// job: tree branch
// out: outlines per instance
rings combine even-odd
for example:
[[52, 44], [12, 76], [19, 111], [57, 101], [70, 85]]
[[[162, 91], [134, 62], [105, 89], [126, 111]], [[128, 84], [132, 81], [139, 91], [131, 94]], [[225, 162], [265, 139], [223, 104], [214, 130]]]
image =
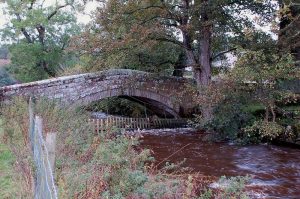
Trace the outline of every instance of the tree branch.
[[181, 46], [179, 47], [185, 47], [182, 42], [181, 42], [177, 40], [172, 39], [164, 37], [152, 37], [154, 38], [149, 38], [157, 41], [161, 41], [168, 42]]
[[157, 19], [169, 20], [172, 21], [173, 19], [174, 23], [166, 23], [160, 22], [163, 24], [169, 26], [177, 27], [178, 25], [175, 23], [179, 21], [174, 20], [176, 19], [166, 17], [158, 16], [154, 16], [152, 17], [147, 19], [141, 22], [140, 21], [140, 25], [146, 24], [147, 22]]
[[44, 27], [41, 25], [37, 25], [36, 28], [39, 34], [39, 36], [38, 34], [39, 40], [42, 45], [43, 46], [44, 46], [44, 42], [45, 32], [45, 27]]
[[160, 0], [161, 4], [163, 5], [163, 9], [165, 9], [167, 11], [171, 18], [172, 18], [176, 21], [181, 21], [181, 18], [176, 15], [173, 15], [175, 14], [171, 12], [168, 8], [168, 7], [164, 1], [165, 0]]
[[164, 9], [163, 8], [163, 7], [155, 5], [150, 5], [150, 6], [139, 8], [131, 11], [125, 12], [123, 13], [126, 14], [130, 15], [136, 13], [134, 12], [139, 12], [140, 11], [149, 9], [154, 8]]
[[59, 10], [70, 5], [71, 4], [67, 4], [59, 6], [47, 17], [47, 20], [49, 20], [54, 16], [56, 15]]
[[232, 51], [236, 50], [238, 48], [233, 48], [220, 52], [211, 58], [211, 62], [212, 61], [221, 56]]
[[285, 27], [279, 31], [280, 36], [281, 35], [288, 31], [288, 30], [293, 28], [298, 25], [296, 24], [299, 23], [300, 19], [300, 15], [298, 16]]
[[34, 4], [36, 0], [32, 0], [30, 4], [30, 7], [27, 9], [31, 10], [33, 8], [33, 4]]
[[[33, 43], [33, 41], [29, 34], [23, 26], [21, 29], [20, 29], [22, 33], [25, 37], [27, 39], [28, 43]], [[21, 17], [19, 13], [15, 13], [16, 16], [18, 21], [21, 22], [22, 21]]]

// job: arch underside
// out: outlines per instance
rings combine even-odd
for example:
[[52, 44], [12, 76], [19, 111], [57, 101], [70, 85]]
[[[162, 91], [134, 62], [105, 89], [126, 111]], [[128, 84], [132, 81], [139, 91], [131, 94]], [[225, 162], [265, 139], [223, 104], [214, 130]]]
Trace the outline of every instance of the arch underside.
[[131, 89], [114, 89], [110, 90], [102, 91], [100, 92], [91, 94], [86, 96], [82, 96], [82, 98], [78, 100], [77, 100], [73, 103], [81, 106], [83, 105], [87, 105], [93, 102], [103, 99], [111, 97], [119, 97], [129, 99], [127, 100], [133, 101], [145, 106], [147, 108], [160, 117], [175, 118], [179, 118], [179, 107], [174, 106], [170, 100], [170, 98], [156, 92], [147, 90]]
[[144, 106], [156, 115], [163, 118], [175, 118], [179, 117], [177, 113], [172, 109], [157, 101], [150, 99], [142, 97], [132, 96], [118, 96], [121, 98], [127, 99], [131, 101], [135, 102]]

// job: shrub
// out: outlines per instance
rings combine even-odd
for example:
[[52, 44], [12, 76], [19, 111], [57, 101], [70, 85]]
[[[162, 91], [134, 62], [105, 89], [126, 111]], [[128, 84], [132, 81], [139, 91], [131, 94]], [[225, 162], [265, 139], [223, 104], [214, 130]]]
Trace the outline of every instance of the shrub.
[[280, 136], [284, 131], [284, 127], [277, 123], [278, 122], [273, 122], [269, 121], [257, 120], [259, 121], [255, 121], [251, 126], [247, 126], [247, 127], [243, 129], [246, 134], [247, 132], [248, 136], [251, 136], [251, 134], [257, 134], [263, 139], [272, 140]]
[[2, 67], [0, 67], [0, 87], [8, 85], [13, 84], [16, 82], [6, 70]]
[[244, 177], [240, 176], [227, 178], [224, 176], [219, 179], [218, 183], [222, 185], [223, 186], [219, 189], [219, 193], [217, 194], [217, 198], [228, 199], [234, 198], [245, 199], [249, 199], [250, 197], [246, 194], [245, 189], [246, 184], [250, 179], [248, 176]]
[[245, 141], [245, 136], [241, 130], [243, 128], [252, 123], [255, 119], [256, 109], [250, 108], [253, 103], [250, 99], [249, 93], [237, 90], [232, 89], [236, 85], [230, 80], [224, 79], [221, 84], [217, 83], [214, 85], [207, 87], [204, 92], [201, 92], [197, 98], [198, 104], [211, 104], [212, 110], [212, 116], [210, 120], [206, 121], [202, 121], [202, 115], [196, 115], [194, 122], [194, 126], [210, 132], [209, 139], [216, 140], [227, 140], [247, 142], [250, 140]]

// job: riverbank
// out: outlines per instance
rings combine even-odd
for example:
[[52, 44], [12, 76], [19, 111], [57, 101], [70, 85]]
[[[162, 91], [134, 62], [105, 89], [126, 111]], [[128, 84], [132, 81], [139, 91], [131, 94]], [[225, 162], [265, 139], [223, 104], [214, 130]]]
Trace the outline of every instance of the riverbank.
[[[125, 133], [121, 130], [116, 128], [109, 128], [102, 132], [96, 132], [88, 122], [89, 115], [71, 108], [64, 108], [51, 102], [43, 101], [37, 101], [35, 105], [35, 113], [43, 119], [45, 132], [57, 132], [56, 155], [56, 167], [55, 171], [58, 194], [63, 198], [111, 198], [115, 197], [122, 198], [199, 198], [206, 194], [210, 194], [210, 198], [225, 198], [224, 194], [230, 197], [244, 195], [244, 189], [247, 179], [238, 177], [250, 175], [252, 187], [249, 195], [262, 194], [273, 195], [272, 189], [277, 190], [283, 187], [278, 196], [286, 196], [297, 194], [296, 182], [299, 178], [300, 165], [296, 164], [300, 159], [299, 150], [291, 151], [268, 145], [239, 146], [222, 142], [216, 143], [203, 141], [204, 133], [198, 132], [191, 128], [175, 129], [159, 129], [143, 130]], [[13, 172], [20, 178], [14, 178], [14, 182], [25, 187], [27, 192], [17, 191], [22, 196], [32, 195], [32, 184], [35, 171], [32, 166], [31, 155], [28, 137], [28, 105], [26, 100], [18, 99], [10, 106], [3, 107], [2, 114], [5, 118], [5, 134], [8, 138], [9, 149], [15, 156], [20, 168]], [[210, 185], [224, 175], [237, 177], [232, 179], [222, 178], [231, 183], [223, 189], [215, 189]], [[28, 170], [20, 170], [24, 167]], [[236, 189], [230, 189], [233, 185]], [[204, 191], [209, 189], [209, 193]]]
[[172, 131], [171, 129], [163, 130], [164, 129], [157, 130], [141, 131], [141, 148], [148, 148], [152, 151], [157, 164], [164, 165], [168, 162], [172, 163], [181, 162], [185, 159], [181, 166], [189, 168], [192, 173], [196, 173], [208, 176], [217, 179], [223, 176], [250, 176], [251, 180], [247, 187], [248, 191], [253, 198], [297, 198], [300, 194], [300, 164], [300, 150], [296, 148], [287, 147], [268, 144], [263, 144], [243, 146], [236, 145], [232, 143], [220, 142], [218, 143], [203, 141], [204, 134], [200, 132], [196, 132], [191, 129], [176, 129]]

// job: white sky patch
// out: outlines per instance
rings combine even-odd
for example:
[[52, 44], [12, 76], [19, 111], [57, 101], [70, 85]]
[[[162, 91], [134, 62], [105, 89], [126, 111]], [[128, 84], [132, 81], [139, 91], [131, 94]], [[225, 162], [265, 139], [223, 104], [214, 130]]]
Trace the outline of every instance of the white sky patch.
[[3, 28], [4, 24], [8, 22], [8, 18], [6, 17], [4, 13], [5, 9], [5, 3], [1, 3], [0, 6], [0, 28]]
[[[100, 6], [99, 2], [93, 1], [89, 2], [85, 5], [85, 8], [83, 12], [79, 13], [76, 14], [78, 22], [82, 24], [86, 24], [90, 22], [92, 20], [91, 15], [96, 9], [96, 8]], [[6, 23], [9, 22], [9, 19], [7, 15], [5, 15], [6, 5], [6, 3], [0, 3], [0, 29], [3, 28]], [[45, 0], [44, 3], [44, 7], [55, 5], [55, 4], [62, 5], [64, 4], [64, 0]]]
[[83, 13], [79, 13], [77, 14], [77, 18], [78, 22], [82, 24], [86, 24], [90, 22], [92, 19], [92, 15], [91, 17], [92, 13], [96, 10], [96, 8], [100, 6], [98, 2], [92, 1], [93, 2], [88, 2], [86, 5]]
[[[82, 24], [86, 24], [90, 22], [92, 19], [92, 14], [96, 9], [98, 7], [101, 5], [100, 3], [94, 0], [93, 1], [89, 1], [85, 6], [84, 10], [76, 13], [78, 23]], [[64, 4], [64, 0], [55, 0], [57, 1], [51, 0], [46, 0], [44, 4], [48, 6], [55, 5], [56, 1], [58, 4], [58, 5], [62, 5]]]

